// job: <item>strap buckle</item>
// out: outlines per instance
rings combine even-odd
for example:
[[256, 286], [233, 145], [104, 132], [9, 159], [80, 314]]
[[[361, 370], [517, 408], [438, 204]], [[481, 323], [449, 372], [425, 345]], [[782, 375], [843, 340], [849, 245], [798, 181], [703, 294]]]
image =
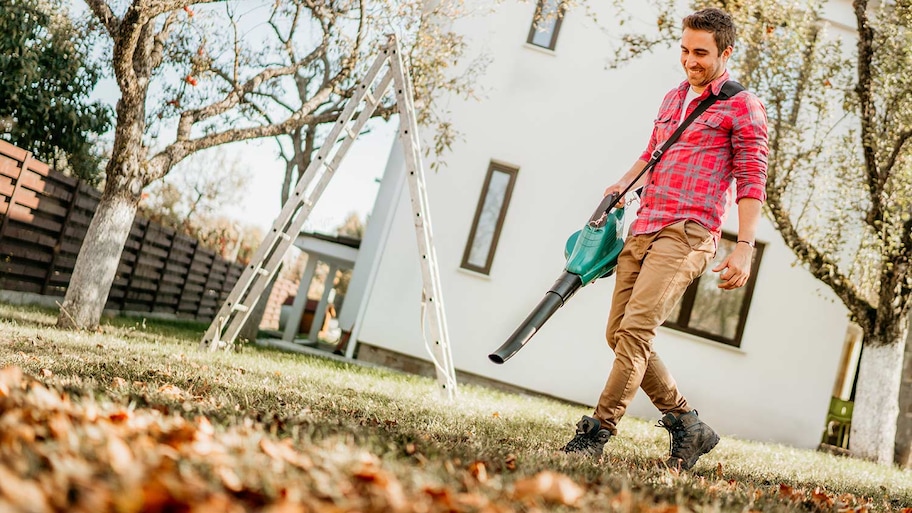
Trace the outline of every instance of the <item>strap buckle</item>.
[[662, 149], [655, 149], [651, 155], [651, 159], [657, 161], [660, 159], [663, 154], [663, 153]]

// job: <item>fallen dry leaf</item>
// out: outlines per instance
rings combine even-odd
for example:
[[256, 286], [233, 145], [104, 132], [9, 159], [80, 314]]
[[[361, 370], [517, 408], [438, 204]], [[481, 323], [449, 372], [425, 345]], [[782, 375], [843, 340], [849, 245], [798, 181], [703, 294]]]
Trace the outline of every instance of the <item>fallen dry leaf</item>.
[[27, 511], [37, 513], [41, 513], [51, 511], [47, 498], [36, 482], [22, 479], [2, 465], [0, 465], [0, 497], [11, 503], [20, 511]]
[[540, 498], [548, 502], [566, 505], [573, 505], [584, 495], [585, 491], [571, 479], [565, 475], [550, 471], [543, 471], [530, 478], [517, 481], [514, 487], [514, 497], [521, 500], [534, 500]]
[[480, 483], [485, 483], [488, 478], [486, 468], [483, 462], [479, 461], [476, 461], [469, 465], [469, 471], [474, 478]]
[[170, 396], [177, 397], [182, 396], [183, 392], [180, 388], [176, 386], [171, 384], [166, 384], [168, 385], [164, 385], [158, 389], [159, 393]]
[[116, 377], [112, 379], [112, 381], [111, 386], [115, 388], [121, 388], [127, 386], [127, 384], [126, 380], [120, 377]]
[[108, 439], [107, 448], [111, 466], [117, 473], [125, 473], [133, 464], [134, 458], [131, 450], [127, 444], [121, 439], [117, 437], [112, 437]]
[[803, 490], [797, 490], [790, 486], [783, 483], [779, 484], [779, 494], [781, 498], [798, 502], [804, 501], [805, 495]]
[[826, 491], [820, 487], [814, 489], [811, 495], [811, 499], [819, 508], [828, 510], [833, 508], [835, 501], [833, 497], [826, 493]]
[[243, 484], [239, 476], [230, 468], [222, 466], [217, 469], [217, 473], [223, 485], [229, 490], [235, 492], [240, 492], [243, 488]]

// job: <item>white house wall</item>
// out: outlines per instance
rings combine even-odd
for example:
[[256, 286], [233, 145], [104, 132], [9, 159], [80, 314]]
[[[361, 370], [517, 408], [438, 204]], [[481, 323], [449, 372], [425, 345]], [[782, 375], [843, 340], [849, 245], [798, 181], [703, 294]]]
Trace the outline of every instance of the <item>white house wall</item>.
[[[638, 157], [648, 140], [654, 116], [665, 92], [683, 79], [675, 50], [660, 51], [617, 70], [605, 69], [611, 40], [579, 12], [570, 12], [564, 19], [554, 54], [525, 45], [535, 3], [517, 4], [507, 2], [495, 14], [456, 25], [471, 42], [470, 52], [485, 48], [494, 59], [480, 83], [486, 99], [450, 104], [453, 123], [465, 136], [446, 157], [447, 166], [437, 173], [426, 171], [433, 227], [454, 360], [456, 368], [584, 404], [595, 403], [610, 369], [613, 356], [603, 337], [613, 283], [612, 277], [585, 287], [543, 327], [526, 348], [502, 366], [491, 363], [486, 356], [500, 345], [545, 294], [564, 267], [563, 248], [566, 237], [582, 226], [600, 199], [604, 187], [614, 182]], [[701, 417], [725, 435], [814, 448], [820, 441], [847, 324], [846, 310], [828, 289], [799, 267], [770, 224], [764, 221], [756, 237], [766, 245], [740, 350], [661, 327], [655, 343], [692, 405], [700, 410]], [[363, 342], [422, 358], [428, 358], [419, 330], [420, 272], [407, 190], [403, 191], [358, 338]], [[520, 168], [489, 277], [459, 268], [487, 169], [492, 160]], [[658, 413], [641, 393], [628, 410], [630, 415], [654, 419]], [[737, 232], [734, 210], [725, 225], [728, 232]]]

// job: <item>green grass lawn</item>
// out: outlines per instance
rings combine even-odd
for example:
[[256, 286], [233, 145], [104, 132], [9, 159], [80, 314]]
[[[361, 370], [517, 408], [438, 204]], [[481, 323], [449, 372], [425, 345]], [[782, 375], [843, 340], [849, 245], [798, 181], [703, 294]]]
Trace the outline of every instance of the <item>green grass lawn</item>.
[[238, 352], [209, 354], [196, 349], [205, 325], [188, 322], [111, 318], [95, 333], [55, 330], [53, 311], [0, 304], [0, 426], [0, 510], [37, 511], [614, 511], [901, 511], [912, 506], [912, 472], [812, 451], [726, 438], [691, 471], [679, 474], [656, 465], [668, 454], [667, 433], [653, 424], [626, 417], [600, 463], [560, 453], [580, 416], [591, 410], [547, 400], [462, 385], [455, 403], [441, 399], [432, 380], [391, 371], [247, 346]]

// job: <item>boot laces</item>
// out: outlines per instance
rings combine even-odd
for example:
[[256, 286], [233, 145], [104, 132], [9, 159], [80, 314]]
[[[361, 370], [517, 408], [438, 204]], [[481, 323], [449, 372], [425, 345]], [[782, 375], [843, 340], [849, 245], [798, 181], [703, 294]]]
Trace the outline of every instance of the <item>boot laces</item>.
[[669, 452], [671, 456], [677, 457], [681, 457], [682, 449], [686, 448], [693, 437], [693, 434], [689, 432], [681, 421], [677, 420], [671, 423], [667, 423], [660, 419], [655, 427], [661, 427], [667, 430], [669, 435]]

